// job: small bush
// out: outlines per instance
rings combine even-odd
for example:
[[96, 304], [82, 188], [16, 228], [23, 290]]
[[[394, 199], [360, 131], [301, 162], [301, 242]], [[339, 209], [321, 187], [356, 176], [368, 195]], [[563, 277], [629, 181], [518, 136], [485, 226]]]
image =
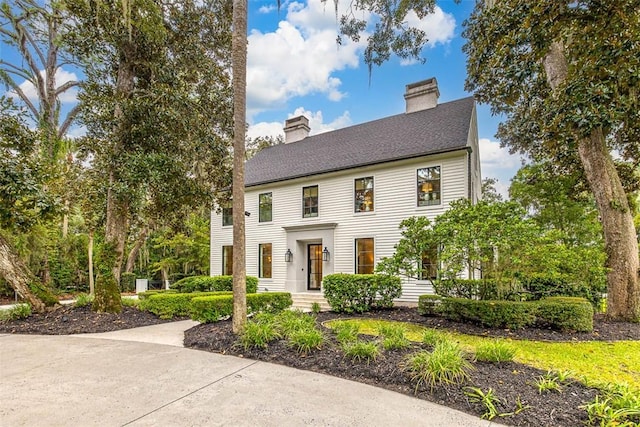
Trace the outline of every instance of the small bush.
[[121, 291], [124, 292], [131, 292], [135, 291], [135, 287], [136, 273], [131, 273], [125, 272], [121, 274], [120, 283]]
[[89, 294], [83, 293], [79, 293], [81, 294], [76, 295], [74, 305], [76, 307], [84, 307], [93, 303], [93, 296]]
[[191, 302], [193, 298], [215, 295], [224, 295], [232, 297], [229, 292], [210, 292], [208, 293], [158, 293], [150, 295], [146, 298], [140, 300], [139, 307], [142, 310], [148, 311], [164, 319], [167, 319], [176, 317], [189, 316], [191, 309]]
[[298, 329], [289, 334], [288, 341], [290, 346], [291, 346], [300, 354], [306, 354], [314, 349], [319, 349], [324, 341], [324, 337], [321, 331], [314, 329]]
[[343, 350], [346, 356], [350, 358], [359, 362], [362, 361], [366, 361], [368, 363], [378, 357], [380, 352], [379, 348], [378, 343], [370, 341], [355, 340], [357, 341], [347, 343], [343, 345]]
[[382, 338], [382, 345], [385, 350], [398, 350], [408, 348], [411, 342], [405, 337], [406, 327], [402, 325], [386, 324], [380, 324], [378, 327], [378, 333]]
[[136, 307], [137, 309], [139, 302], [139, 300], [133, 298], [123, 297], [121, 298], [122, 302], [122, 305], [125, 307]]
[[531, 300], [540, 300], [549, 297], [560, 296], [579, 297], [587, 299], [593, 307], [597, 307], [601, 304], [602, 294], [606, 290], [602, 283], [587, 284], [585, 283], [572, 281], [566, 276], [559, 274], [533, 273], [535, 274], [519, 275], [519, 281]]
[[451, 320], [469, 322], [492, 328], [501, 328], [518, 329], [533, 325], [536, 319], [537, 305], [532, 303], [513, 301], [486, 301], [472, 300], [460, 298], [446, 298], [441, 302], [442, 314], [447, 318]]
[[14, 305], [10, 308], [0, 310], [0, 321], [3, 322], [25, 319], [29, 317], [32, 314], [31, 307], [28, 303]]
[[316, 314], [320, 313], [321, 309], [321, 307], [319, 303], [317, 302], [313, 302], [311, 305], [311, 309], [312, 313]]
[[147, 299], [151, 296], [153, 295], [164, 294], [175, 294], [179, 293], [177, 290], [173, 289], [166, 290], [162, 289], [164, 290], [150, 290], [138, 293], [137, 295], [139, 300]]
[[324, 294], [333, 311], [351, 313], [356, 312], [360, 313], [379, 308], [389, 308], [393, 306], [393, 300], [401, 296], [402, 290], [400, 278], [381, 274], [345, 274], [339, 273], [325, 276], [323, 280]]
[[418, 301], [418, 314], [425, 316], [435, 316], [439, 314], [439, 308], [442, 298], [440, 295], [420, 295]]
[[276, 340], [280, 337], [273, 323], [263, 322], [264, 323], [247, 322], [244, 329], [240, 335], [240, 341], [246, 351], [248, 348], [266, 348], [269, 342]]
[[516, 351], [515, 347], [504, 340], [499, 339], [481, 344], [477, 347], [475, 354], [477, 361], [492, 362], [496, 363], [513, 361]]
[[[221, 276], [194, 276], [186, 277], [178, 281], [171, 285], [171, 289], [177, 290], [182, 293], [197, 292], [224, 291], [233, 292], [233, 276], [223, 275]], [[257, 277], [251, 276], [246, 276], [246, 293], [257, 293], [258, 280]]]
[[358, 338], [359, 330], [359, 326], [355, 323], [347, 321], [335, 321], [330, 324], [336, 336], [337, 341], [343, 346], [349, 343], [355, 342]]
[[314, 330], [316, 326], [315, 323], [315, 318], [304, 313], [298, 310], [284, 310], [274, 317], [274, 321], [283, 336], [288, 337], [294, 333], [300, 331], [305, 331]]
[[520, 286], [517, 284], [505, 281], [499, 281], [491, 279], [447, 279], [439, 280], [434, 282], [434, 289], [437, 295], [444, 297], [463, 298], [485, 300], [509, 300], [516, 299], [519, 292]]
[[594, 312], [593, 307], [585, 298], [567, 297], [549, 297], [539, 301], [538, 306], [536, 323], [542, 327], [548, 327], [562, 331], [589, 332], [593, 330], [593, 320]]
[[[190, 309], [190, 315], [192, 319], [203, 323], [216, 322], [233, 314], [233, 295], [227, 294], [223, 295], [203, 296], [196, 296], [191, 300]], [[264, 312], [277, 313], [290, 307], [292, 304], [291, 293], [270, 292], [269, 293], [253, 294], [247, 294], [247, 312], [254, 313]]]
[[465, 381], [468, 377], [468, 371], [472, 369], [472, 365], [465, 359], [462, 351], [458, 345], [449, 341], [445, 341], [437, 344], [432, 352], [422, 351], [410, 356], [407, 360], [406, 367], [412, 379], [416, 384], [415, 392], [417, 393], [419, 387], [428, 385], [431, 391], [437, 385], [444, 385], [459, 384]]

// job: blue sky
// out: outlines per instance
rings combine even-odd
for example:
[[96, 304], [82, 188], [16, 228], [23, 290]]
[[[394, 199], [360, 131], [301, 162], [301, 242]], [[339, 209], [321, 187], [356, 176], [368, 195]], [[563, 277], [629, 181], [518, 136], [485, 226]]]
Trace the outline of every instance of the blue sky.
[[[463, 20], [472, 12], [475, 1], [463, 0], [458, 5], [452, 0], [439, 1], [435, 13], [420, 21], [414, 16], [408, 16], [408, 23], [426, 30], [430, 41], [422, 53], [427, 62], [402, 62], [396, 57], [379, 67], [374, 67], [370, 82], [368, 70], [362, 58], [365, 36], [359, 44], [347, 40], [340, 46], [336, 46], [337, 24], [333, 1], [308, 0], [282, 2], [278, 11], [276, 0], [249, 0], [249, 32], [247, 82], [247, 117], [251, 137], [283, 134], [282, 127], [286, 119], [304, 113], [310, 120], [311, 133], [315, 134], [369, 121], [403, 112], [405, 85], [436, 76], [440, 92], [440, 103], [472, 95], [464, 90], [466, 71], [466, 59], [462, 51], [465, 40], [461, 37]], [[500, 147], [495, 135], [500, 118], [492, 116], [487, 106], [477, 105], [482, 175], [498, 179], [498, 190], [505, 196], [511, 179], [521, 164], [520, 156], [509, 155], [507, 150]], [[77, 77], [73, 69], [61, 69], [56, 76], [58, 86]], [[61, 98], [66, 111], [75, 101], [76, 91], [70, 91]], [[16, 54], [5, 45], [0, 45], [1, 58], [12, 60]], [[32, 86], [25, 82], [22, 86], [27, 93], [36, 94]], [[338, 2], [339, 8], [347, 7], [350, 2]], [[70, 134], [81, 134], [84, 130], [76, 128]]]

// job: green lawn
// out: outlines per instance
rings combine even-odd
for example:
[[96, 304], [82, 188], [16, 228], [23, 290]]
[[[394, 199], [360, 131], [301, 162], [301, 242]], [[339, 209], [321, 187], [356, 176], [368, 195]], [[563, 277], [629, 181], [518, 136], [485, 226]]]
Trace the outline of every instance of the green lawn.
[[[610, 343], [598, 341], [576, 342], [545, 342], [507, 339], [507, 341], [516, 348], [517, 352], [514, 360], [543, 370], [550, 370], [560, 372], [571, 372], [571, 376], [589, 385], [596, 386], [609, 383], [616, 384], [626, 384], [633, 389], [640, 391], [640, 341], [622, 341]], [[494, 339], [454, 333], [448, 334], [468, 351], [475, 352], [476, 347], [485, 341]], [[392, 323], [400, 323], [376, 320], [364, 319], [360, 320], [348, 320], [359, 325], [361, 334], [377, 335], [377, 325], [383, 322]], [[404, 324], [407, 329], [407, 336], [410, 340], [420, 342], [425, 328], [414, 324]]]

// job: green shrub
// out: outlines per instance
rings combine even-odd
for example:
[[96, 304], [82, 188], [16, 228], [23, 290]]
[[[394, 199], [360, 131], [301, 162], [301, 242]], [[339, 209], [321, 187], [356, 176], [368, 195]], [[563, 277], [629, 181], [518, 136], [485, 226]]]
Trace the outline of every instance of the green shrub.
[[422, 338], [422, 342], [427, 345], [434, 347], [439, 343], [446, 341], [451, 341], [451, 336], [446, 332], [441, 331], [434, 329], [428, 328], [423, 331]]
[[74, 305], [76, 307], [84, 307], [93, 303], [93, 296], [89, 294], [83, 293], [79, 293], [81, 294], [76, 295]]
[[497, 363], [513, 361], [516, 351], [515, 347], [504, 340], [500, 339], [497, 339], [492, 341], [483, 343], [477, 347], [475, 355], [478, 361], [491, 362]]
[[150, 290], [138, 293], [137, 295], [140, 300], [146, 299], [153, 295], [164, 294], [175, 294], [179, 293], [177, 290], [173, 289], [166, 290], [164, 289], [162, 290]]
[[136, 275], [137, 274], [133, 273], [123, 272], [125, 273], [121, 273], [120, 283], [121, 291], [124, 292], [131, 292], [135, 291], [135, 285]]
[[15, 305], [10, 308], [0, 310], [0, 321], [4, 322], [9, 321], [24, 319], [28, 318], [32, 313], [30, 304], [24, 303]]
[[306, 314], [298, 310], [284, 310], [274, 317], [274, 321], [279, 331], [281, 332], [283, 336], [288, 337], [294, 333], [300, 331], [307, 331], [316, 329], [315, 317]]
[[519, 289], [519, 285], [506, 281], [499, 281], [491, 279], [462, 279], [457, 278], [453, 279], [443, 279], [434, 282], [434, 289], [437, 295], [444, 297], [463, 298], [485, 300], [510, 300], [517, 299]]
[[[178, 281], [171, 285], [171, 288], [183, 293], [196, 292], [221, 291], [233, 292], [233, 276], [222, 275], [220, 276], [194, 276], [186, 277]], [[257, 293], [258, 279], [253, 276], [246, 276], [246, 293]]]
[[232, 295], [228, 292], [209, 292], [207, 293], [202, 292], [198, 293], [158, 293], [152, 294], [145, 298], [140, 300], [139, 307], [141, 310], [148, 311], [164, 319], [168, 319], [174, 317], [189, 316], [191, 309], [191, 302], [193, 298], [209, 296], [222, 295], [232, 298]]
[[424, 385], [428, 385], [432, 391], [436, 385], [442, 385], [459, 384], [466, 380], [469, 376], [468, 371], [472, 369], [472, 365], [465, 359], [463, 352], [458, 345], [450, 341], [444, 341], [437, 344], [432, 352], [422, 351], [408, 357], [406, 364], [406, 368], [410, 375], [412, 381], [416, 383], [416, 394], [419, 387]]
[[437, 295], [433, 295], [427, 294], [425, 295], [420, 295], [418, 301], [418, 314], [425, 316], [435, 316], [439, 314], [439, 307], [443, 296]]
[[331, 327], [335, 334], [336, 334], [336, 338], [339, 343], [344, 346], [346, 344], [357, 341], [358, 336], [359, 332], [359, 328], [358, 324], [352, 322], [346, 321], [335, 321], [331, 323]]
[[[233, 312], [233, 295], [226, 294], [224, 295], [202, 296], [196, 296], [191, 300], [190, 309], [190, 315], [192, 319], [203, 323], [216, 322], [228, 316], [232, 316]], [[266, 312], [277, 313], [290, 307], [292, 304], [291, 294], [282, 292], [268, 292], [270, 293], [252, 294], [247, 294], [247, 309], [248, 313], [253, 313]]]
[[405, 337], [406, 328], [405, 326], [385, 323], [383, 323], [378, 326], [378, 333], [382, 338], [382, 345], [385, 350], [398, 350], [408, 348], [411, 342]]
[[562, 331], [589, 332], [593, 330], [593, 319], [594, 313], [593, 306], [585, 298], [571, 297], [548, 297], [539, 301], [538, 304], [536, 324], [542, 327], [548, 327]]
[[610, 426], [631, 427], [640, 425], [640, 394], [635, 390], [631, 390], [628, 386], [615, 384], [605, 388], [602, 393], [596, 396], [595, 400], [581, 407], [581, 409], [585, 409], [588, 415], [589, 421], [587, 425], [592, 426]]
[[293, 347], [299, 354], [306, 354], [313, 349], [319, 349], [324, 341], [324, 337], [321, 331], [314, 329], [299, 329], [290, 333], [288, 339], [289, 345]]
[[139, 301], [138, 299], [126, 297], [122, 297], [121, 299], [123, 307], [138, 307]]
[[574, 297], [581, 297], [587, 299], [596, 309], [601, 304], [602, 294], [605, 290], [601, 283], [589, 284], [580, 282], [572, 281], [567, 277], [560, 274], [554, 274], [536, 273], [534, 274], [519, 275], [518, 279], [523, 289], [531, 300], [540, 300], [547, 297], [561, 296]]
[[537, 305], [532, 303], [513, 301], [488, 301], [472, 300], [460, 298], [446, 298], [442, 300], [441, 308], [442, 314], [447, 318], [451, 320], [469, 322], [487, 327], [498, 328], [520, 329], [534, 324]]
[[276, 340], [280, 337], [273, 323], [264, 322], [260, 323], [252, 322], [247, 322], [244, 329], [240, 335], [240, 341], [246, 351], [248, 348], [266, 348], [269, 342]]
[[370, 274], [366, 275], [337, 273], [325, 276], [323, 279], [324, 295], [331, 307], [333, 311], [351, 313], [356, 312], [360, 313], [379, 308], [389, 308], [393, 306], [393, 300], [401, 296], [402, 290], [400, 278], [381, 274]]
[[343, 350], [346, 356], [354, 360], [359, 361], [367, 361], [367, 363], [377, 358], [380, 352], [379, 348], [378, 343], [372, 341], [368, 341], [356, 340], [357, 341], [350, 342], [343, 345]]

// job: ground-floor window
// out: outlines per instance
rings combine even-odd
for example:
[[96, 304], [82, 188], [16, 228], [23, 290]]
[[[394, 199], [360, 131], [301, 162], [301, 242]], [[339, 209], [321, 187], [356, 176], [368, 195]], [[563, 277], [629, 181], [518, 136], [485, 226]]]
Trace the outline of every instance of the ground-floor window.
[[355, 240], [356, 263], [355, 268], [356, 274], [374, 274], [374, 238], [362, 238]]
[[233, 275], [233, 246], [222, 246], [222, 275]]
[[272, 243], [266, 243], [264, 244], [259, 244], [259, 278], [272, 278]]
[[420, 280], [433, 280], [437, 279], [438, 264], [437, 255], [437, 248], [434, 246], [422, 254], [421, 266], [420, 273]]

